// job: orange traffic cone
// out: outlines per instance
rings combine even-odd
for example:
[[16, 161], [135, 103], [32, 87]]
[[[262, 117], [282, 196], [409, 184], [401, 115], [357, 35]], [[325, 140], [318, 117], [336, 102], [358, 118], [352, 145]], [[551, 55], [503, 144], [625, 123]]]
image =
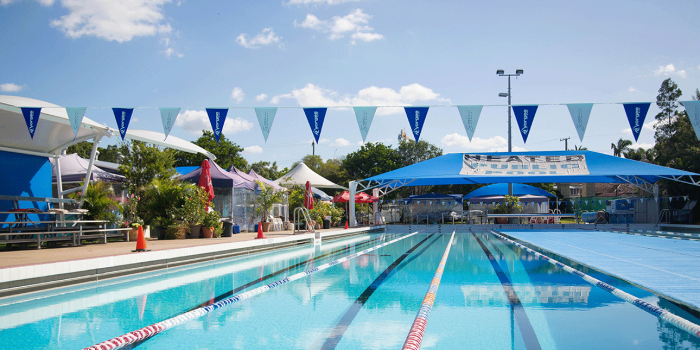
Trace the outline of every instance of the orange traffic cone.
[[151, 250], [147, 248], [145, 237], [142, 226], [139, 226], [137, 240], [136, 250], [131, 251], [134, 252], [142, 252], [149, 251]]
[[348, 221], [346, 221], [345, 224], [345, 229], [348, 229]]
[[263, 235], [262, 224], [263, 223], [259, 222], [258, 227], [258, 234], [256, 238], [254, 239], [265, 239], [267, 238]]

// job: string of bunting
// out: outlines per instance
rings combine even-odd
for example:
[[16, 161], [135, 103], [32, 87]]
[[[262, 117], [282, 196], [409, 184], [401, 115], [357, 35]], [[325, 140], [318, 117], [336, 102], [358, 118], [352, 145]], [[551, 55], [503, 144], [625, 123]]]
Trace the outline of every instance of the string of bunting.
[[[429, 108], [434, 106], [369, 106], [365, 107], [353, 107], [363, 142], [365, 141], [377, 108], [390, 108], [403, 107], [411, 130], [417, 142], [420, 138]], [[637, 142], [651, 102], [641, 103], [618, 103], [622, 104], [634, 137]], [[526, 143], [539, 105], [511, 105], [524, 142]], [[575, 104], [566, 104], [579, 137], [582, 142], [594, 103], [577, 103]], [[485, 105], [436, 106], [438, 107], [457, 107], [469, 140], [472, 140], [482, 109]], [[328, 107], [318, 107], [310, 108], [302, 107], [314, 138], [318, 142], [321, 134]], [[254, 107], [265, 142], [267, 141], [278, 107]], [[218, 144], [229, 108], [205, 108]], [[118, 129], [123, 141], [135, 108], [112, 108]], [[700, 139], [700, 101], [680, 101], [686, 110], [697, 137]], [[177, 107], [159, 108], [166, 140], [181, 109]], [[32, 140], [42, 107], [21, 107]], [[57, 107], [65, 108], [75, 135], [77, 136], [78, 129], [88, 107]], [[330, 108], [347, 108], [345, 105]], [[279, 107], [283, 108], [300, 108], [298, 107]]]
[[[602, 205], [605, 200], [599, 199], [597, 200], [583, 200], [574, 201], [576, 200], [560, 201], [549, 201], [550, 205], [560, 205], [569, 203], [573, 204], [577, 203], [580, 205], [583, 203], [587, 204], [597, 202]], [[616, 200], [623, 200], [627, 203], [635, 203], [636, 201], [640, 201], [640, 203], [649, 202], [653, 200], [657, 201], [657, 198], [619, 198]], [[689, 196], [678, 196], [676, 197], [659, 197], [658, 200], [662, 203], [666, 201], [670, 203], [674, 201], [680, 201], [681, 199], [687, 201]], [[382, 200], [381, 203], [388, 204], [396, 204], [397, 200]], [[416, 204], [424, 204], [433, 205], [433, 201], [415, 201]], [[488, 204], [495, 205], [499, 203], [495, 202], [477, 202], [481, 205]], [[442, 202], [442, 205], [444, 205], [448, 202]], [[437, 202], [434, 204], [438, 205], [441, 203]], [[533, 203], [524, 203], [526, 205]], [[507, 204], [508, 202], [504, 202]]]

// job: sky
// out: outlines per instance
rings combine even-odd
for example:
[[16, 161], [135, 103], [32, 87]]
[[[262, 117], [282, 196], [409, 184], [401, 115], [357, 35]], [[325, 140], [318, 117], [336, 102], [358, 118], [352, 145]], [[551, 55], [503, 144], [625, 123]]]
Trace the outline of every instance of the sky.
[[[203, 108], [230, 108], [222, 133], [239, 146], [248, 162], [275, 161], [281, 169], [312, 153], [313, 135], [301, 107], [329, 107], [315, 153], [325, 159], [341, 157], [360, 148], [362, 140], [352, 106], [379, 106], [366, 140], [396, 146], [399, 131], [412, 132], [403, 106], [430, 106], [421, 136], [447, 153], [507, 151], [508, 99], [497, 96], [508, 89], [508, 78], [496, 75], [498, 68], [510, 73], [523, 68], [524, 74], [511, 80], [512, 104], [540, 104], [525, 144], [513, 117], [512, 144], [515, 151], [563, 150], [568, 137], [568, 147], [584, 146], [593, 151], [611, 154], [610, 144], [622, 138], [634, 140], [621, 102], [654, 102], [663, 79], [672, 78], [684, 93], [680, 100], [689, 100], [700, 85], [699, 1], [529, 1], [299, 0], [251, 1], [157, 0], [0, 0], [0, 95], [20, 95], [68, 107], [88, 107], [85, 117], [116, 128], [112, 107], [136, 107], [129, 128], [164, 132], [158, 107], [182, 107], [171, 135], [193, 141], [211, 126]], [[580, 141], [566, 103], [594, 103], [585, 137]], [[473, 139], [469, 141], [456, 105], [484, 105]], [[267, 141], [263, 138], [253, 107], [279, 107]], [[652, 103], [638, 141], [632, 147], [652, 148], [654, 140], [653, 120], [659, 109]], [[100, 142], [102, 147], [119, 142], [118, 136]]]

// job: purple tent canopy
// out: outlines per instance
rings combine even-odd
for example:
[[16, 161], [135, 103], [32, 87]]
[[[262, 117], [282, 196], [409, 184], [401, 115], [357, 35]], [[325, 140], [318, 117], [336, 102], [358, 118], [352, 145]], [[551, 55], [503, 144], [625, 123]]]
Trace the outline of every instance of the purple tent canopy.
[[[215, 188], [245, 188], [254, 191], [256, 190], [257, 184], [247, 179], [242, 177], [237, 174], [226, 171], [213, 161], [209, 159], [210, 167], [210, 172], [212, 184]], [[184, 175], [180, 176], [180, 180], [187, 181], [194, 183], [198, 183], [202, 169], [199, 166], [198, 168]]]
[[280, 186], [274, 182], [259, 175], [252, 169], [248, 172], [248, 175], [266, 184], [267, 185], [271, 186], [276, 190], [278, 191], [283, 189], [284, 188]]
[[[80, 157], [76, 153], [62, 156], [59, 159], [61, 167], [61, 178], [63, 183], [83, 182], [87, 173], [87, 169], [89, 165], [89, 161]], [[125, 177], [121, 175], [111, 173], [95, 166], [94, 165], [91, 175], [91, 181], [121, 182], [125, 181]], [[54, 158], [50, 158], [53, 167], [52, 182], [57, 183], [57, 169]]]
[[258, 179], [238, 169], [234, 166], [232, 165], [226, 170], [230, 173], [238, 176], [251, 182], [255, 183], [256, 187], [255, 187], [258, 191], [262, 189], [257, 185], [256, 180]]

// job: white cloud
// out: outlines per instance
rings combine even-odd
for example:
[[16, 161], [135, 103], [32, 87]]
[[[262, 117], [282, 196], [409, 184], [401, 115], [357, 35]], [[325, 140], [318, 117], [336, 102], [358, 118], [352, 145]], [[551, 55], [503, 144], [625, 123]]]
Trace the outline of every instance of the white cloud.
[[332, 40], [342, 39], [347, 34], [351, 34], [351, 43], [355, 44], [357, 39], [367, 42], [383, 39], [383, 35], [374, 32], [373, 28], [367, 25], [372, 16], [365, 14], [361, 9], [357, 9], [344, 17], [335, 16], [329, 21], [318, 19], [314, 14], [308, 14], [303, 22], [299, 23], [295, 20], [293, 26], [315, 30], [329, 34], [328, 38]]
[[507, 151], [507, 140], [501, 136], [497, 136], [487, 139], [483, 139], [475, 136], [470, 143], [468, 136], [456, 133], [452, 133], [443, 137], [441, 140], [441, 146], [457, 146], [462, 148], [479, 150], [490, 149], [492, 150], [502, 148], [504, 145]]
[[[201, 130], [211, 130], [211, 124], [206, 111], [200, 110], [186, 110], [178, 115], [175, 125], [181, 127], [187, 132], [194, 135], [200, 135]], [[239, 117], [237, 118], [226, 118], [222, 132], [224, 134], [233, 134], [244, 131], [250, 130], [254, 127], [252, 123]]]
[[330, 144], [330, 146], [339, 147], [345, 147], [350, 145], [350, 142], [347, 140], [343, 138], [338, 138]]
[[355, 2], [360, 0], [290, 0], [285, 4], [290, 5], [316, 5], [320, 4], [331, 5], [335, 5], [348, 2]]
[[[318, 144], [326, 144], [332, 142], [328, 139], [324, 138], [320, 138], [318, 142]], [[313, 141], [316, 139], [311, 140]]]
[[247, 38], [247, 34], [243, 33], [236, 38], [236, 42], [242, 46], [246, 48], [253, 49], [258, 49], [262, 45], [268, 45], [279, 42], [282, 38], [275, 34], [272, 27], [268, 28], [264, 28], [262, 32], [257, 34], [256, 36], [249, 40]]
[[637, 143], [630, 146], [629, 147], [633, 149], [640, 149], [638, 148], [648, 149], [652, 148], [656, 145], [649, 143]]
[[676, 70], [673, 64], [669, 64], [665, 66], [659, 66], [658, 69], [653, 72], [656, 76], [664, 75], [666, 76], [675, 75], [679, 76], [683, 78], [686, 78], [686, 74], [685, 70]]
[[[355, 95], [346, 94], [341, 96], [338, 92], [327, 89], [309, 83], [301, 89], [296, 89], [287, 94], [278, 95], [273, 97], [270, 102], [277, 105], [282, 99], [294, 99], [301, 107], [320, 106], [328, 107], [351, 106], [410, 106], [417, 102], [439, 101], [450, 103], [449, 99], [440, 98], [440, 94], [436, 93], [431, 89], [416, 83], [401, 87], [398, 92], [390, 88], [381, 88], [374, 86], [362, 89]], [[377, 108], [377, 115], [385, 115], [398, 113], [402, 113], [403, 109], [400, 107], [385, 108]]]
[[55, 1], [53, 0], [37, 0], [41, 5], [46, 6], [51, 6], [53, 5]]
[[243, 153], [252, 154], [259, 154], [263, 153], [263, 148], [257, 145], [253, 145], [253, 146], [244, 147], [244, 149]]
[[637, 92], [640, 91], [634, 88], [634, 87], [630, 87], [628, 90], [628, 92], [635, 93], [633, 92]]
[[171, 47], [167, 47], [163, 52], [166, 56], [167, 57], [175, 56], [179, 58], [182, 58], [184, 55], [176, 51]]
[[256, 101], [265, 101], [263, 100], [267, 99], [268, 95], [263, 93], [263, 94], [258, 95], [255, 97]]
[[12, 83], [7, 83], [3, 84], [0, 84], [0, 91], [5, 92], [16, 92], [20, 91], [25, 87]]
[[239, 103], [242, 102], [245, 96], [245, 95], [240, 87], [235, 87], [232, 92], [231, 94], [231, 98], [237, 102], [235, 103]]
[[79, 38], [83, 36], [92, 36], [110, 41], [124, 42], [129, 41], [138, 36], [150, 36], [170, 33], [172, 29], [170, 25], [164, 22], [163, 4], [172, 2], [169, 0], [133, 0], [125, 1], [103, 0], [62, 0], [61, 5], [71, 12], [59, 19], [51, 20], [51, 26], [61, 28], [70, 38]]
[[356, 145], [361, 147], [362, 146], [365, 144], [363, 141], [358, 141]]

